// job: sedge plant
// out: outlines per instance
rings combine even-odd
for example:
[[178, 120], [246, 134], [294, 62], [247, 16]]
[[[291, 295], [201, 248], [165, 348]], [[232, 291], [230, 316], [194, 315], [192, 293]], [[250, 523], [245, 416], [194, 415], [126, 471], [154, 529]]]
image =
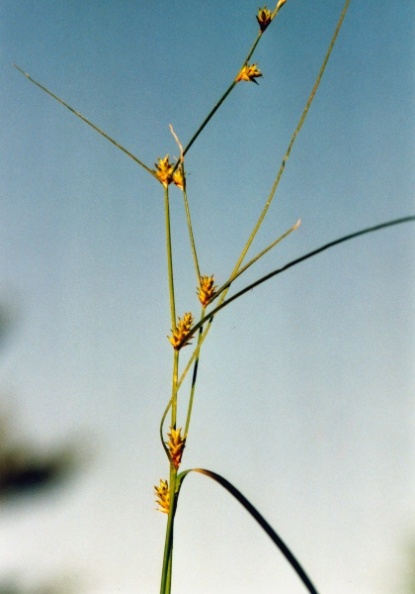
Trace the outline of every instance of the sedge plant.
[[[335, 246], [358, 236], [379, 230], [389, 226], [414, 221], [415, 216], [409, 216], [364, 229], [327, 243], [261, 278], [228, 297], [229, 292], [235, 280], [300, 226], [299, 220], [258, 253], [248, 258], [248, 254], [254, 240], [257, 236], [275, 196], [289, 157], [315, 97], [351, 1], [345, 1], [322, 64], [277, 171], [268, 195], [239, 256], [231, 267], [227, 280], [220, 285], [214, 276], [200, 269], [196, 238], [193, 231], [190, 204], [186, 181], [186, 156], [205, 128], [233, 91], [242, 83], [256, 83], [262, 75], [260, 68], [252, 59], [255, 51], [262, 38], [284, 7], [290, 4], [287, 0], [278, 0], [273, 8], [261, 7], [256, 14], [258, 28], [257, 33], [239, 69], [220, 98], [185, 145], [181, 142], [172, 125], [169, 130], [174, 137], [180, 157], [173, 161], [168, 154], [158, 158], [153, 166], [148, 165], [56, 95], [17, 66], [15, 67], [29, 80], [87, 124], [130, 158], [150, 175], [161, 188], [164, 203], [167, 274], [169, 302], [170, 332], [167, 337], [171, 345], [172, 369], [169, 398], [162, 413], [159, 430], [161, 445], [167, 458], [167, 471], [154, 488], [158, 508], [166, 517], [166, 528], [159, 594], [170, 594], [172, 590], [174, 533], [175, 516], [184, 479], [190, 472], [196, 472], [214, 480], [227, 490], [253, 517], [265, 531], [292, 567], [308, 592], [316, 594], [317, 590], [308, 574], [282, 539], [238, 489], [226, 479], [213, 471], [200, 468], [182, 469], [183, 454], [188, 446], [192, 416], [203, 344], [218, 313], [248, 291], [307, 259]], [[176, 307], [174, 254], [170, 210], [171, 188], [176, 188], [181, 192], [194, 270], [196, 291], [199, 302], [199, 312], [177, 312]], [[184, 393], [183, 381], [190, 375], [190, 389], [188, 394]], [[194, 290], [191, 286], [188, 301]]]

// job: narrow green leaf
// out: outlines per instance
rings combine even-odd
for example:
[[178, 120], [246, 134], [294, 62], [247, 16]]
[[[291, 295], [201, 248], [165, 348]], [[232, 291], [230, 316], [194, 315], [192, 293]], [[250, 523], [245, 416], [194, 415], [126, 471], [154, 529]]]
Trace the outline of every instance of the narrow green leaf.
[[415, 215], [404, 217], [369, 227], [347, 235], [325, 244], [316, 249], [309, 252], [302, 256], [291, 261], [282, 267], [271, 272], [247, 286], [225, 301], [223, 302], [210, 312], [194, 326], [188, 336], [189, 337], [193, 335], [207, 322], [213, 319], [216, 314], [225, 307], [246, 293], [274, 277], [298, 264], [327, 250], [340, 244], [363, 235], [381, 230], [393, 226], [410, 222], [415, 222]]
[[120, 144], [79, 112], [73, 108], [62, 99], [33, 78], [21, 68], [15, 64], [13, 66], [31, 82], [55, 100], [66, 108], [83, 121], [119, 149], [123, 152], [135, 162], [142, 167], [154, 177], [157, 179], [154, 171], [146, 165], [127, 149]]
[[193, 468], [181, 473], [177, 478], [180, 489], [185, 476], [193, 471], [205, 475], [219, 483], [224, 488], [239, 502], [258, 523], [271, 539], [292, 567], [310, 594], [318, 594], [318, 592], [305, 571], [294, 555], [285, 543], [272, 527], [258, 511], [243, 494], [226, 479], [220, 475], [212, 471], [199, 468]]

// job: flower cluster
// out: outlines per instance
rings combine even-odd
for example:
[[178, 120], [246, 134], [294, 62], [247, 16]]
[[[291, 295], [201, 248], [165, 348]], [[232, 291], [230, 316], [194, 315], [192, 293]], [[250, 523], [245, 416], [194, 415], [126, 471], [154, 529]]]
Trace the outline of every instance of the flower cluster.
[[169, 451], [172, 462], [175, 468], [178, 469], [180, 464], [184, 449], [185, 448], [186, 438], [181, 435], [181, 428], [177, 429], [171, 428], [168, 434], [167, 433], [169, 440], [166, 444]]
[[272, 13], [266, 6], [264, 7], [259, 9], [256, 17], [259, 25], [260, 27], [261, 32], [264, 32], [265, 30], [271, 22], [273, 17]]
[[240, 71], [238, 75], [235, 80], [235, 82], [245, 81], [250, 82], [254, 82], [257, 84], [256, 78], [261, 77], [262, 75], [261, 71], [258, 69], [256, 64], [245, 64]]
[[200, 283], [197, 292], [198, 297], [203, 307], [207, 306], [213, 298], [217, 287], [214, 284], [214, 276], [200, 276]]
[[183, 190], [184, 186], [184, 179], [181, 167], [177, 168], [174, 172], [174, 165], [170, 163], [168, 154], [163, 158], [159, 158], [155, 166], [156, 170], [155, 172], [156, 176], [165, 188], [172, 182], [180, 189]]
[[175, 330], [172, 330], [172, 334], [168, 338], [172, 345], [173, 345], [174, 349], [178, 350], [182, 347], [190, 343], [190, 339], [186, 340], [186, 338], [190, 332], [193, 322], [193, 317], [191, 313], [185, 313], [182, 319], [178, 318], [178, 322]]
[[159, 486], [154, 486], [155, 491], [156, 495], [156, 502], [159, 507], [158, 511], [168, 514], [170, 509], [170, 496], [168, 484], [167, 480], [160, 479], [160, 483]]
[[184, 177], [184, 173], [181, 167], [180, 167], [174, 171], [173, 176], [173, 183], [181, 190], [185, 189], [184, 188], [184, 184], [185, 180]]

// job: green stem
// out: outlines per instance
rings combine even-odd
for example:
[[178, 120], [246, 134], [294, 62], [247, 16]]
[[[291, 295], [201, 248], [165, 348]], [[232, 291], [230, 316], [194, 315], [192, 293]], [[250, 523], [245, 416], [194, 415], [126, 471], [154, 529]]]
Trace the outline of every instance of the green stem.
[[179, 351], [174, 349], [173, 370], [172, 388], [171, 409], [171, 427], [176, 429], [177, 417], [177, 404], [178, 382], [178, 377], [179, 355]]
[[170, 477], [170, 484], [169, 488], [170, 494], [170, 506], [167, 523], [166, 530], [164, 551], [163, 558], [163, 562], [161, 579], [160, 594], [171, 594], [172, 570], [173, 548], [173, 544], [174, 520], [177, 503], [176, 499], [177, 495], [176, 491], [177, 471], [171, 464]]
[[[199, 127], [189, 141], [183, 151], [183, 155], [185, 155], [191, 147], [197, 138], [226, 99], [236, 85], [236, 81], [234, 80], [219, 100], [212, 109]], [[177, 162], [175, 168], [177, 168], [178, 164]]]
[[187, 194], [185, 177], [184, 176], [184, 167], [182, 171], [184, 181], [183, 194], [184, 205], [186, 214], [187, 225], [188, 229], [191, 246], [191, 248], [195, 269], [197, 278], [197, 282], [199, 285], [201, 275], [200, 270], [197, 254], [196, 246], [194, 237], [190, 211]]
[[[199, 361], [199, 356], [203, 331], [203, 327], [200, 327], [199, 330], [197, 346], [198, 348], [198, 354], [195, 359], [194, 364], [191, 388], [188, 409], [185, 427], [184, 433], [184, 437], [187, 438], [188, 433], [190, 424], [193, 406], [194, 400], [195, 389], [196, 385]], [[205, 312], [205, 308], [202, 308], [201, 313], [201, 319], [203, 319]]]
[[164, 190], [165, 221], [166, 242], [168, 277], [169, 290], [172, 331], [176, 330], [176, 320], [175, 303], [174, 286], [173, 263], [172, 252], [171, 229], [168, 186], [166, 186]]
[[264, 32], [265, 31], [259, 31], [258, 35], [246, 57], [242, 67], [246, 65], [252, 56]]
[[159, 432], [161, 441], [163, 448], [165, 451], [170, 463], [172, 463], [172, 460], [168, 449], [165, 443], [163, 431], [164, 431], [164, 423], [168, 413], [172, 405], [173, 399], [174, 399], [174, 395], [173, 393], [166, 407], [161, 419], [160, 424]]
[[[206, 338], [210, 328], [213, 318], [208, 314], [204, 319], [205, 322], [208, 321], [208, 326], [203, 332], [203, 329], [198, 339], [198, 343], [179, 378], [177, 388], [180, 389], [181, 385], [188, 373], [193, 364], [199, 356], [200, 351], [203, 343]], [[203, 326], [200, 322], [196, 324], [198, 331]], [[190, 334], [194, 336], [193, 328]]]
[[245, 265], [239, 269], [237, 273], [233, 276], [220, 287], [213, 298], [210, 302], [211, 303], [240, 276], [250, 267], [279, 243], [300, 226], [300, 219], [294, 226], [289, 229], [283, 234], [263, 250], [260, 252]]
[[163, 424], [169, 408], [171, 407], [171, 427], [175, 429], [177, 420], [178, 364], [179, 366], [179, 351], [174, 349], [172, 384], [172, 395], [161, 421], [160, 432], [162, 443], [170, 461], [170, 480], [169, 484], [170, 506], [166, 528], [165, 545], [164, 550], [160, 594], [171, 594], [173, 542], [174, 518], [177, 504], [177, 494], [176, 490], [177, 474], [177, 470], [173, 464], [169, 452], [164, 443], [163, 428]]
[[22, 69], [18, 65], [14, 64], [14, 67], [21, 73], [31, 82], [50, 96], [79, 118], [123, 152], [135, 162], [142, 167], [156, 179], [157, 179], [155, 172], [146, 165], [132, 153], [120, 144], [79, 112], [73, 108], [58, 96], [52, 92], [47, 88], [38, 82]]

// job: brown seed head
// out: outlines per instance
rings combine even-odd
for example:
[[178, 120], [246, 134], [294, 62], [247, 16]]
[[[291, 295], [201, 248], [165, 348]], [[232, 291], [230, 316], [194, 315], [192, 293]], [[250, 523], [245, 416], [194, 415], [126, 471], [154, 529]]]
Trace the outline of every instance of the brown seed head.
[[171, 459], [176, 469], [178, 469], [180, 464], [183, 453], [185, 446], [186, 439], [181, 435], [181, 428], [177, 429], [171, 428], [168, 434], [167, 433], [169, 440], [166, 444], [170, 453]]
[[259, 9], [256, 17], [259, 25], [260, 27], [261, 32], [265, 31], [265, 30], [271, 22], [273, 17], [271, 12], [266, 6], [264, 7]]

